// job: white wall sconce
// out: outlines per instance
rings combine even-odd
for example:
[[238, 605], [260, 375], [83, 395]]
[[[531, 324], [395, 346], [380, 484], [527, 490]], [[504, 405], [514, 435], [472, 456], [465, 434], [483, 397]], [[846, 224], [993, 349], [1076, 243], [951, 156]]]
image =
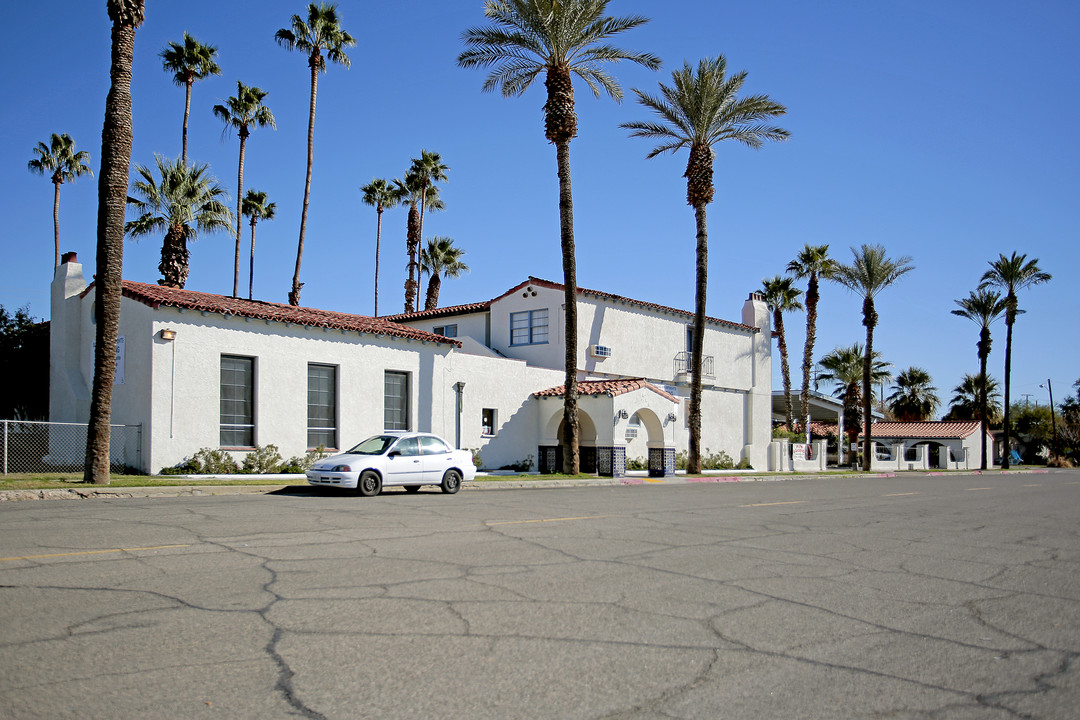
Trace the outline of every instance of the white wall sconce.
[[176, 331], [172, 329], [162, 329], [159, 334], [162, 340], [169, 341], [173, 341], [176, 337]]

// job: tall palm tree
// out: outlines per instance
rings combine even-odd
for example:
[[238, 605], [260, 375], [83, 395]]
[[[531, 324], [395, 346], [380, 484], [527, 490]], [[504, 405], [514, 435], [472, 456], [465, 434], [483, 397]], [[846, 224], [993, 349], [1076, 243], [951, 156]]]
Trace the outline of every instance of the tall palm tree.
[[461, 260], [466, 251], [454, 246], [452, 238], [435, 236], [429, 239], [426, 247], [421, 254], [421, 269], [429, 274], [430, 278], [425, 303], [424, 310], [434, 310], [438, 305], [438, 300], [441, 287], [441, 277], [456, 278], [465, 272], [470, 271], [468, 265]]
[[[952, 314], [969, 319], [979, 325], [980, 331], [977, 349], [980, 367], [978, 378], [985, 382], [988, 380], [987, 363], [992, 344], [990, 326], [1007, 310], [1007, 301], [998, 293], [987, 288], [982, 288], [969, 294], [968, 298], [954, 301], [960, 307], [951, 311]], [[987, 400], [988, 386], [980, 388], [977, 414], [981, 424], [982, 437], [981, 450], [981, 469], [988, 469], [988, 457], [986, 437], [988, 430], [988, 413]]]
[[810, 398], [809, 394], [811, 369], [813, 362], [813, 353], [816, 337], [817, 309], [820, 297], [819, 288], [819, 279], [832, 279], [837, 264], [835, 260], [829, 257], [827, 244], [814, 246], [806, 244], [793, 261], [788, 263], [786, 272], [796, 278], [809, 280], [806, 295], [806, 332], [802, 368], [802, 388], [800, 410], [800, 418], [806, 421], [810, 412]]
[[239, 270], [242, 223], [243, 184], [246, 142], [252, 127], [267, 127], [276, 128], [274, 114], [262, 102], [268, 93], [257, 87], [250, 87], [237, 80], [237, 94], [228, 98], [224, 104], [215, 105], [213, 109], [214, 114], [225, 123], [227, 129], [231, 127], [237, 130], [239, 141], [238, 180], [236, 218], [236, 237], [234, 259], [234, 271], [233, 296], [239, 297]]
[[306, 23], [300, 15], [293, 15], [290, 28], [279, 29], [275, 35], [276, 42], [289, 50], [294, 50], [307, 54], [310, 71], [310, 96], [307, 143], [307, 166], [300, 229], [294, 275], [288, 300], [291, 305], [299, 305], [302, 284], [299, 280], [303, 253], [313, 165], [313, 144], [317, 91], [318, 73], [327, 71], [327, 60], [347, 68], [352, 64], [344, 48], [355, 46], [356, 42], [352, 36], [341, 28], [336, 5], [323, 3], [309, 3]]
[[251, 241], [249, 271], [249, 299], [253, 298], [253, 282], [255, 247], [255, 228], [258, 221], [265, 220], [270, 220], [274, 218], [276, 209], [276, 203], [267, 202], [267, 192], [249, 189], [243, 201], [242, 208], [243, 215], [249, 218], [249, 222], [251, 229]]
[[84, 468], [83, 482], [108, 485], [110, 480], [110, 437], [111, 399], [115, 376], [116, 356], [122, 287], [123, 246], [129, 166], [133, 139], [131, 87], [135, 34], [144, 19], [145, 0], [107, 0], [107, 11], [111, 24], [110, 87], [106, 98], [99, 177], [95, 295], [95, 335], [94, 372]]
[[224, 200], [228, 197], [225, 189], [210, 175], [208, 166], [196, 164], [189, 166], [155, 155], [160, 181], [156, 180], [150, 168], [136, 164], [135, 169], [140, 178], [132, 183], [133, 196], [127, 200], [139, 215], [125, 225], [125, 230], [134, 238], [164, 232], [159, 271], [163, 274], [159, 284], [170, 287], [184, 288], [189, 270], [189, 252], [186, 242], [197, 240], [198, 233], [231, 230], [233, 217]]
[[545, 136], [555, 146], [559, 188], [560, 241], [562, 253], [564, 286], [565, 390], [561, 441], [564, 473], [577, 474], [580, 468], [577, 375], [577, 287], [571, 175], [569, 145], [578, 132], [572, 77], [577, 75], [598, 98], [602, 90], [619, 103], [623, 93], [617, 81], [604, 69], [607, 64], [627, 60], [656, 70], [661, 60], [653, 54], [626, 51], [608, 44], [610, 38], [649, 22], [643, 16], [607, 17], [605, 13], [610, 0], [485, 0], [484, 13], [493, 25], [466, 29], [461, 37], [468, 48], [457, 57], [459, 66], [493, 68], [483, 84], [484, 92], [499, 89], [504, 97], [521, 96], [542, 72], [548, 97], [544, 106]]
[[1014, 251], [1009, 257], [999, 253], [999, 260], [989, 262], [990, 268], [981, 278], [980, 289], [994, 287], [1005, 291], [1006, 350], [1005, 355], [1004, 386], [1004, 415], [1003, 426], [1004, 448], [1001, 467], [1007, 470], [1010, 466], [1011, 435], [1010, 410], [1011, 359], [1013, 326], [1019, 313], [1017, 293], [1021, 290], [1050, 281], [1051, 275], [1038, 268], [1038, 258], [1028, 261], [1025, 254], [1018, 254]]
[[[835, 383], [834, 396], [841, 399], [844, 410], [844, 426], [841, 430], [848, 435], [849, 442], [855, 442], [860, 431], [859, 409], [862, 402], [865, 354], [861, 342], [847, 347], [838, 347], [828, 353], [818, 362], [822, 371], [818, 377], [819, 381]], [[890, 364], [881, 359], [881, 354], [875, 350], [872, 360], [870, 378], [872, 384], [883, 383], [891, 378]]]
[[361, 188], [363, 202], [375, 208], [377, 213], [377, 230], [375, 256], [374, 297], [374, 315], [378, 318], [378, 292], [380, 259], [381, 231], [382, 214], [384, 210], [393, 208], [398, 204], [401, 198], [398, 191], [393, 183], [384, 179], [373, 179], [371, 182]]
[[767, 124], [768, 120], [786, 113], [786, 108], [764, 95], [738, 97], [748, 74], [744, 70], [727, 77], [727, 60], [722, 56], [700, 60], [695, 70], [687, 61], [681, 70], [673, 71], [671, 87], [660, 83], [660, 96], [654, 96], [635, 89], [639, 102], [659, 115], [660, 122], [633, 122], [621, 124], [635, 137], [657, 139], [662, 142], [648, 154], [648, 158], [685, 148], [689, 149], [689, 159], [684, 176], [687, 180], [687, 203], [694, 208], [696, 223], [696, 268], [695, 315], [691, 357], [692, 371], [689, 417], [690, 435], [687, 472], [699, 473], [701, 469], [701, 417], [702, 367], [707, 285], [707, 226], [706, 207], [713, 199], [714, 145], [726, 140], [734, 140], [755, 149], [759, 148], [767, 141], [782, 141], [790, 137], [787, 130]]
[[33, 151], [38, 156], [28, 161], [28, 170], [42, 176], [48, 172], [54, 187], [54, 206], [53, 210], [55, 255], [54, 268], [60, 265], [59, 213], [60, 187], [65, 181], [74, 182], [77, 177], [87, 174], [92, 174], [91, 168], [84, 163], [90, 159], [89, 153], [85, 151], [76, 151], [74, 142], [70, 135], [52, 133], [49, 146], [40, 141]]
[[404, 181], [396, 179], [394, 181], [400, 201], [408, 204], [406, 245], [408, 261], [407, 266], [408, 275], [405, 285], [405, 301], [404, 312], [409, 313], [415, 312], [418, 295], [418, 283], [420, 271], [419, 258], [421, 239], [420, 229], [421, 207], [435, 211], [442, 210], [445, 206], [440, 197], [437, 186], [431, 185], [425, 189], [419, 175], [409, 171]]
[[[448, 180], [446, 173], [450, 168], [442, 162], [440, 154], [422, 149], [420, 158], [413, 158], [410, 173], [416, 176], [421, 186], [421, 196], [419, 226], [419, 238], [423, 237], [426, 195], [429, 189], [435, 187], [436, 183], [444, 182]], [[417, 291], [417, 303], [420, 289], [418, 286]], [[416, 280], [420, 280], [419, 272]]]
[[937, 388], [933, 386], [930, 374], [923, 368], [913, 366], [899, 372], [894, 381], [893, 392], [888, 398], [888, 407], [899, 422], [921, 422], [931, 418], [942, 402], [936, 393]]
[[803, 307], [799, 299], [803, 292], [793, 286], [793, 278], [784, 278], [779, 275], [771, 279], [763, 280], [764, 299], [773, 312], [774, 323], [781, 360], [782, 378], [784, 387], [786, 427], [789, 432], [794, 430], [792, 397], [788, 353], [782, 313], [802, 309]]
[[872, 434], [871, 421], [871, 366], [873, 354], [873, 333], [879, 319], [875, 307], [875, 298], [881, 291], [895, 283], [900, 277], [914, 269], [909, 256], [893, 259], [886, 257], [884, 246], [863, 244], [859, 250], [851, 248], [854, 258], [850, 265], [837, 265], [834, 280], [863, 298], [863, 324], [866, 329], [866, 340], [862, 394], [864, 435], [863, 458], [863, 471], [870, 471]]
[[[982, 407], [985, 393], [985, 399], [987, 424], [1000, 421], [1001, 415], [1001, 393], [996, 379], [991, 376], [985, 378], [971, 373], [963, 375], [960, 383], [952, 389], [954, 394], [950, 401], [950, 409], [945, 419], [952, 420], [981, 420], [983, 413]], [[987, 433], [987, 425], [983, 425], [983, 435]], [[986, 469], [985, 464], [982, 469]]]
[[159, 54], [163, 62], [163, 69], [174, 74], [173, 78], [176, 85], [185, 87], [185, 106], [183, 118], [181, 162], [187, 164], [187, 137], [191, 100], [191, 89], [195, 81], [201, 80], [211, 75], [221, 75], [221, 68], [216, 64], [217, 47], [210, 45], [204, 45], [185, 32], [183, 43], [171, 42]]

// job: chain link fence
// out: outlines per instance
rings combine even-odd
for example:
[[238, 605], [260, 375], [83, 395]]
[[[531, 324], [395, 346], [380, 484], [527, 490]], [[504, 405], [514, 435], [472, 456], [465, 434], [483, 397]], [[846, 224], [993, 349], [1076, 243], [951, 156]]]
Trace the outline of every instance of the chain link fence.
[[[66, 423], [10, 420], [0, 420], [0, 470], [1, 474], [25, 473], [63, 473], [82, 472], [85, 460], [88, 424], [82, 423]], [[141, 451], [141, 425], [111, 425], [110, 440], [110, 471], [119, 474], [138, 474], [142, 472]]]

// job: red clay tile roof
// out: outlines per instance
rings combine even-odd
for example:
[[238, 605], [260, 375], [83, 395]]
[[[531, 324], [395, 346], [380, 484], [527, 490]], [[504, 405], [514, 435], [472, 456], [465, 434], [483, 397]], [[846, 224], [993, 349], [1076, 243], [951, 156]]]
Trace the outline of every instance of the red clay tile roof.
[[[675, 403], [679, 403], [680, 399], [653, 385], [643, 378], [628, 378], [624, 379], [594, 380], [578, 381], [577, 386], [579, 395], [609, 395], [613, 397], [644, 388], [650, 390]], [[542, 397], [562, 397], [565, 392], [565, 385], [536, 392], [533, 396]]]
[[871, 436], [875, 438], [918, 439], [922, 438], [959, 439], [965, 438], [979, 431], [980, 425], [978, 421], [949, 422], [939, 421], [927, 421], [925, 422], [883, 422], [873, 423], [871, 427]]
[[[563, 290], [565, 285], [530, 276], [528, 280], [519, 284], [495, 298], [489, 301], [396, 315], [388, 316], [391, 321], [402, 321], [427, 318], [434, 318], [485, 311], [496, 301], [516, 293], [528, 285], [536, 285], [550, 289]], [[577, 287], [579, 295], [590, 296], [609, 301], [634, 305], [653, 311], [674, 314], [687, 319], [693, 319], [694, 313], [653, 303], [636, 300], [609, 293]], [[752, 332], [758, 332], [761, 330], [753, 326], [715, 318], [707, 317], [706, 322]]]
[[[156, 309], [162, 306], [259, 319], [307, 326], [329, 328], [461, 346], [461, 342], [379, 318], [238, 298], [129, 281], [123, 281], [123, 295]], [[83, 294], [91, 293], [92, 283]]]
[[[811, 435], [816, 437], [835, 436], [837, 431], [837, 422], [817, 421], [811, 420], [810, 425]], [[804, 434], [805, 430], [802, 422], [794, 422], [794, 432]], [[782, 422], [774, 422], [773, 428], [784, 428], [786, 423]]]

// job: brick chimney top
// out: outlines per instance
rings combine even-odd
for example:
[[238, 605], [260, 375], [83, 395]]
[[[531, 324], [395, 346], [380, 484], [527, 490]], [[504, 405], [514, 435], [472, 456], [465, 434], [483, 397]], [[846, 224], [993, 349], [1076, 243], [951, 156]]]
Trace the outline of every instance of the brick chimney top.
[[76, 252], [69, 252], [62, 255], [61, 260], [62, 264], [70, 263], [74, 263], [78, 262]]

